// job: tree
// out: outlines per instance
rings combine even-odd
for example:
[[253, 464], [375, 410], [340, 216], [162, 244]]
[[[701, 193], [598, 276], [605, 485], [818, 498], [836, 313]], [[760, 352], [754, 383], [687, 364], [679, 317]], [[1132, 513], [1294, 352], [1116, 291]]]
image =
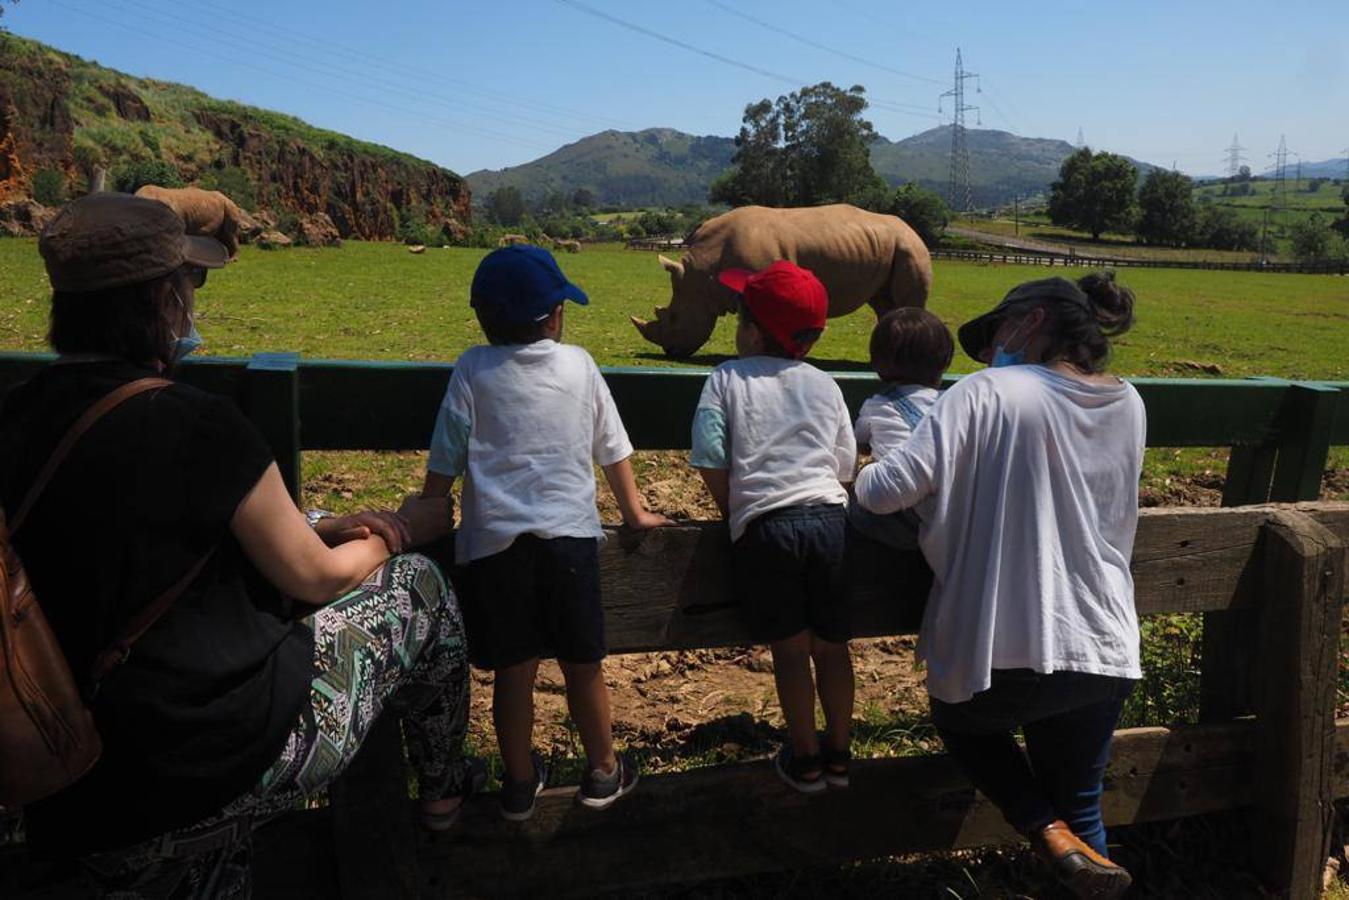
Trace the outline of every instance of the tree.
[[1300, 262], [1317, 262], [1328, 258], [1331, 246], [1331, 232], [1320, 215], [1315, 212], [1293, 224], [1289, 231], [1294, 255]]
[[859, 85], [843, 90], [826, 81], [778, 98], [775, 104], [765, 99], [746, 107], [732, 162], [735, 167], [714, 182], [709, 195], [711, 202], [733, 205], [807, 206], [830, 202], [861, 202], [885, 187], [871, 166], [869, 148], [877, 136], [871, 123], [862, 117], [866, 108], [865, 89]]
[[571, 206], [577, 209], [590, 209], [594, 207], [596, 202], [595, 196], [590, 190], [583, 188], [578, 188], [571, 196]]
[[1087, 146], [1067, 157], [1061, 166], [1058, 180], [1052, 184], [1048, 210], [1051, 223], [1089, 232], [1094, 240], [1098, 240], [1103, 231], [1128, 227], [1134, 210], [1137, 170], [1125, 157], [1103, 152], [1094, 154]]
[[893, 191], [886, 211], [902, 219], [916, 232], [928, 247], [935, 247], [940, 241], [950, 217], [948, 208], [942, 198], [934, 192], [924, 189], [912, 181]]
[[1154, 169], [1146, 178], [1140, 190], [1138, 199], [1140, 214], [1136, 229], [1137, 236], [1146, 244], [1181, 247], [1194, 241], [1196, 221], [1196, 209], [1193, 197], [1193, 186], [1190, 178], [1178, 172]]
[[1253, 250], [1257, 248], [1260, 235], [1255, 224], [1243, 220], [1231, 209], [1209, 205], [1204, 205], [1198, 212], [1196, 222], [1194, 243], [1198, 246], [1226, 250]]
[[131, 161], [118, 168], [112, 178], [117, 192], [132, 193], [146, 185], [156, 185], [166, 187], [180, 187], [184, 184], [182, 178], [176, 167], [167, 161], [156, 159]]
[[1238, 173], [1233, 180], [1237, 182], [1250, 182], [1252, 175], [1251, 168], [1247, 165], [1241, 165], [1238, 169]]
[[489, 221], [495, 224], [511, 227], [519, 226], [525, 212], [525, 204], [519, 189], [513, 186], [502, 186], [491, 192], [484, 202], [485, 215]]

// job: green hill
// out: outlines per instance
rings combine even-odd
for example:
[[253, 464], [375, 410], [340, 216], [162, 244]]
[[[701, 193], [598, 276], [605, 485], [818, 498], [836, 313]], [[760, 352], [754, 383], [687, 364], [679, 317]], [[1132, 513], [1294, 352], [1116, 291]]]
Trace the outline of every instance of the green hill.
[[410, 155], [312, 126], [297, 118], [233, 102], [218, 100], [187, 86], [126, 75], [31, 40], [0, 32], [0, 202], [34, 195], [34, 182], [48, 199], [53, 191], [72, 197], [86, 190], [98, 168], [109, 170], [115, 181], [134, 167], [187, 183], [223, 188], [248, 209], [266, 209], [277, 215], [327, 213], [343, 237], [393, 238], [400, 221], [411, 217], [454, 228], [468, 221], [470, 195], [458, 174]]
[[[481, 198], [500, 186], [514, 186], [529, 200], [537, 200], [552, 192], [571, 193], [581, 188], [592, 193], [600, 205], [643, 207], [705, 202], [710, 183], [730, 166], [735, 147], [733, 138], [697, 137], [664, 127], [636, 132], [605, 131], [582, 139], [529, 163], [502, 170], [482, 170], [466, 176], [475, 195]], [[971, 129], [967, 130], [973, 203], [977, 206], [991, 206], [1010, 201], [1015, 196], [1029, 197], [1047, 193], [1063, 159], [1075, 149], [1065, 141], [1020, 137], [1003, 131]], [[951, 136], [950, 126], [941, 126], [895, 142], [882, 138], [872, 145], [871, 160], [877, 172], [895, 186], [912, 180], [945, 196], [948, 182]], [[1136, 162], [1142, 175], [1152, 166]]]
[[480, 170], [466, 176], [473, 193], [480, 198], [503, 186], [514, 186], [529, 200], [537, 200], [555, 191], [569, 195], [580, 189], [594, 194], [598, 205], [635, 207], [670, 206], [706, 202], [709, 183], [730, 166], [735, 143], [732, 138], [695, 136], [667, 128], [654, 128], [636, 132], [607, 130], [562, 147], [541, 158], [522, 165], [499, 170]]

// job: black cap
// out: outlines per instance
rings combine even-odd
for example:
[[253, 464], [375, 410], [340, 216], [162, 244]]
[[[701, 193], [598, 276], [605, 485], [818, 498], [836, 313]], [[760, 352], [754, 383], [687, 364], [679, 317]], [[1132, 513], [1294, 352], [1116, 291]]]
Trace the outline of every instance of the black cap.
[[962, 348], [973, 359], [981, 359], [990, 346], [1000, 323], [1011, 307], [1035, 300], [1078, 305], [1090, 311], [1091, 305], [1088, 297], [1076, 284], [1062, 277], [1053, 277], [1024, 283], [1012, 289], [993, 310], [967, 322], [960, 326], [957, 333]]

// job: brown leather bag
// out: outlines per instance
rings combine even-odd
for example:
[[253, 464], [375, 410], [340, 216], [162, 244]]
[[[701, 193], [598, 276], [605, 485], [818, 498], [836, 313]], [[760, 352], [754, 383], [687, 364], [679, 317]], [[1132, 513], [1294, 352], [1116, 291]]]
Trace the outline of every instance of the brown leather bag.
[[[0, 806], [15, 807], [40, 799], [74, 782], [89, 770], [101, 754], [101, 742], [92, 717], [64, 655], [38, 603], [11, 540], [73, 446], [98, 419], [131, 397], [172, 383], [162, 378], [143, 378], [117, 388], [89, 408], [66, 433], [34, 481], [6, 530], [4, 512], [0, 509]], [[206, 565], [210, 552], [179, 581], [142, 610], [97, 658], [91, 673], [94, 685], [125, 658], [132, 643], [166, 612]]]

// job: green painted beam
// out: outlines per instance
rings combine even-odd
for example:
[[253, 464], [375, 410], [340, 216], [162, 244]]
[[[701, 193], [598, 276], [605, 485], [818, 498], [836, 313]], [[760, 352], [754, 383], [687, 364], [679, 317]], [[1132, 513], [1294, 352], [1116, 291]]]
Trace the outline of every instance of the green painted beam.
[[[435, 414], [452, 370], [451, 364], [324, 360], [299, 360], [300, 445], [304, 449], [423, 449], [428, 445]], [[1132, 378], [1148, 409], [1148, 446], [1216, 446], [1261, 447], [1288, 442], [1303, 425], [1285, 411], [1292, 390], [1288, 382], [1247, 380]], [[639, 449], [688, 449], [690, 420], [708, 370], [694, 369], [606, 368], [604, 372], [633, 441]], [[207, 357], [186, 361], [179, 376], [186, 382], [243, 400], [248, 360]], [[32, 374], [53, 357], [46, 354], [0, 354], [0, 391]], [[834, 373], [853, 412], [880, 384], [867, 372]], [[1349, 403], [1337, 403], [1332, 415], [1328, 438], [1332, 444], [1349, 445]], [[1329, 386], [1349, 391], [1349, 382]]]

